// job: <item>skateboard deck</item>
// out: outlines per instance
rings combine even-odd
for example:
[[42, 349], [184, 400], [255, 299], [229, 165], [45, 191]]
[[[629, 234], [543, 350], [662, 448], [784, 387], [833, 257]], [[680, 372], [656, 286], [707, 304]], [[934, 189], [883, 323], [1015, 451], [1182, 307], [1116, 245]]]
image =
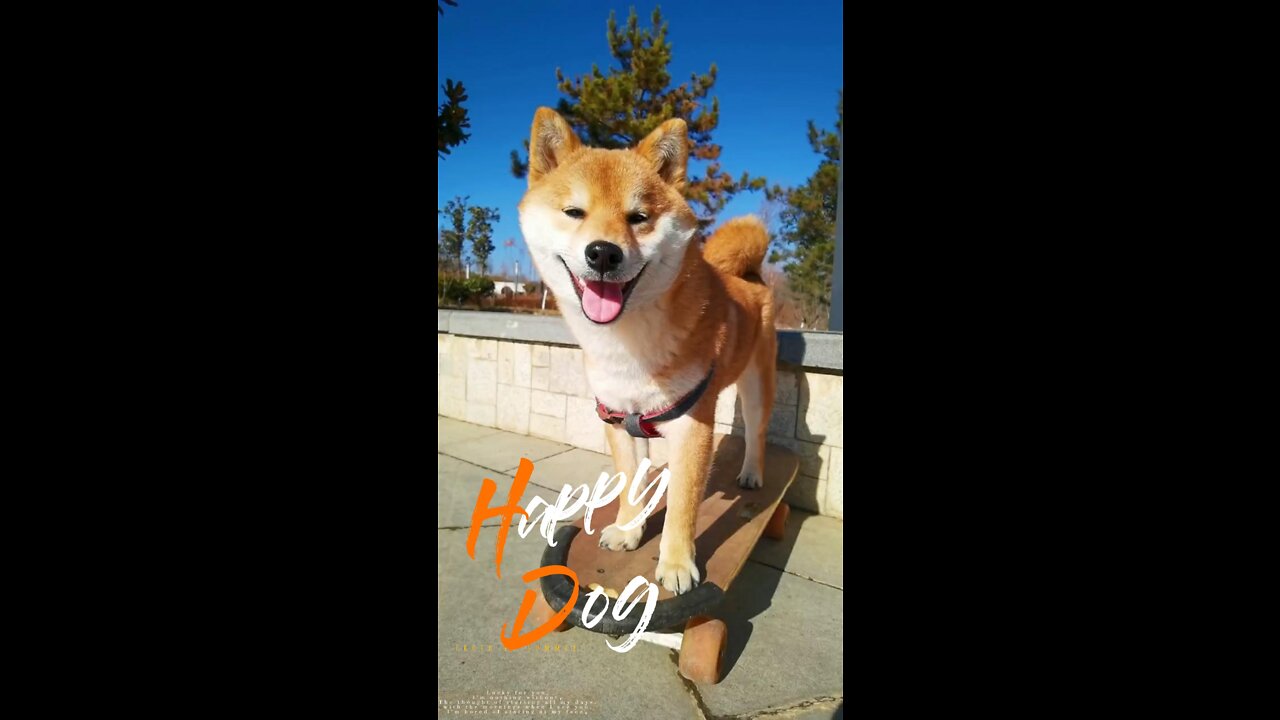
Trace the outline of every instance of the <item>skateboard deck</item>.
[[[719, 603], [744, 565], [771, 520], [780, 528], [787, 509], [781, 501], [797, 474], [799, 463], [797, 456], [785, 448], [767, 445], [762, 489], [743, 489], [736, 484], [746, 446], [743, 437], [716, 435], [714, 440], [714, 457], [705, 495], [698, 509], [695, 533], [695, 558], [702, 582], [694, 589], [678, 596], [659, 585], [658, 604], [650, 624], [650, 630], [674, 627], [703, 614]], [[556, 546], [545, 549], [542, 565], [565, 565], [575, 572], [580, 586], [577, 606], [570, 615], [568, 623], [583, 628], [581, 610], [592, 584], [598, 584], [615, 597], [638, 575], [654, 583], [661, 536], [666, 516], [665, 496], [647, 519], [640, 546], [634, 551], [610, 551], [598, 546], [601, 531], [616, 520], [620, 498], [595, 512], [591, 519], [592, 533], [583, 532], [584, 518], [556, 531]], [[562, 575], [542, 578], [543, 596], [553, 612], [562, 609], [568, 599], [572, 583]], [[636, 612], [619, 622], [610, 615], [590, 630], [617, 635], [632, 632], [640, 614]], [[776, 511], [782, 520], [773, 520]], [[650, 472], [659, 472], [665, 464]]]

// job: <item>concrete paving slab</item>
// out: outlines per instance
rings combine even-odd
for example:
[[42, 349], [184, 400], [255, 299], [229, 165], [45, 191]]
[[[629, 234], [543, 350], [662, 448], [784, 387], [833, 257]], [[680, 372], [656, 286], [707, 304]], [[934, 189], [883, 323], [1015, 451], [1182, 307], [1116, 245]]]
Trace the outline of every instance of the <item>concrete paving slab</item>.
[[[438, 529], [438, 717], [465, 716], [445, 710], [442, 701], [471, 704], [482, 709], [475, 716], [505, 718], [542, 716], [544, 708], [577, 704], [582, 717], [635, 718], [701, 718], [696, 702], [679, 677], [670, 650], [642, 642], [622, 655], [608, 648], [606, 642], [622, 642], [578, 628], [547, 635], [539, 643], [509, 652], [499, 642], [503, 624], [510, 630], [526, 589], [536, 587], [538, 581], [525, 585], [520, 576], [539, 565], [544, 542], [534, 534], [523, 539], [511, 532], [505, 545], [501, 580], [494, 576], [494, 563], [497, 529], [482, 529], [473, 561], [465, 551], [467, 531]], [[516, 704], [488, 694], [496, 690], [507, 691]]]
[[[608, 472], [612, 477], [613, 471], [613, 463], [610, 456], [577, 448], [536, 462], [532, 482], [557, 491], [565, 484], [579, 485], [584, 484], [593, 487], [601, 472]], [[519, 464], [518, 463], [503, 471], [510, 473], [514, 473]]]
[[[483, 479], [487, 477], [493, 479], [498, 487], [495, 498], [504, 499], [514, 478], [438, 453], [437, 460], [437, 527], [469, 528], [475, 504]], [[496, 524], [498, 520], [489, 520], [484, 524]]]
[[502, 432], [500, 429], [471, 424], [450, 418], [438, 416], [438, 450], [452, 444]]
[[843, 695], [843, 591], [800, 578], [754, 563], [747, 563], [720, 607], [712, 613], [727, 622], [729, 634], [725, 658], [726, 676], [720, 684], [699, 686], [700, 697], [714, 716], [742, 715], [768, 708], [784, 707], [817, 698], [832, 698]]
[[807, 578], [843, 589], [843, 522], [837, 519], [817, 515], [792, 508], [786, 527], [786, 536], [780, 542], [763, 538], [758, 542], [751, 556], [752, 560]]
[[548, 440], [499, 431], [493, 434], [457, 442], [450, 442], [438, 448], [439, 451], [464, 461], [500, 472], [518, 467], [521, 458], [527, 458], [536, 463], [540, 460], [571, 450], [572, 446]]
[[[491, 506], [505, 504], [514, 477], [443, 455], [438, 454], [437, 498], [438, 528], [469, 528], [476, 501], [484, 478], [492, 479], [497, 486]], [[529, 509], [533, 497], [541, 498], [550, 505], [555, 505], [559, 492], [535, 485], [531, 482], [526, 488], [519, 503], [522, 508]], [[482, 524], [496, 527], [501, 521], [497, 518], [491, 518]], [[563, 522], [571, 522], [582, 516], [583, 512], [579, 510]], [[539, 508], [531, 513], [531, 520], [538, 520], [542, 512]], [[512, 528], [513, 535], [517, 524], [513, 521]], [[529, 537], [536, 534], [536, 529]]]
[[560, 444], [442, 418], [449, 425], [438, 434], [438, 491], [438, 528], [462, 528], [438, 530], [438, 658], [439, 716], [526, 717], [570, 709], [585, 717], [752, 717], [763, 712], [773, 719], [843, 717], [843, 617], [842, 522], [793, 509], [784, 541], [762, 539], [722, 605], [713, 614], [726, 620], [730, 633], [725, 664], [728, 673], [720, 685], [693, 686], [679, 678], [674, 653], [644, 642], [622, 655], [604, 645], [611, 638], [577, 628], [545, 637], [536, 644], [510, 653], [498, 641], [501, 625], [511, 626], [526, 587], [521, 576], [539, 565], [546, 543], [535, 531], [523, 539], [512, 529], [506, 542], [501, 580], [494, 573], [497, 520], [482, 529], [474, 561], [465, 553], [467, 530], [482, 478], [489, 477], [499, 484], [497, 498], [505, 498], [519, 457], [530, 457], [537, 467], [521, 505], [538, 496], [551, 503], [564, 483], [592, 485], [601, 471], [613, 473], [610, 457]]

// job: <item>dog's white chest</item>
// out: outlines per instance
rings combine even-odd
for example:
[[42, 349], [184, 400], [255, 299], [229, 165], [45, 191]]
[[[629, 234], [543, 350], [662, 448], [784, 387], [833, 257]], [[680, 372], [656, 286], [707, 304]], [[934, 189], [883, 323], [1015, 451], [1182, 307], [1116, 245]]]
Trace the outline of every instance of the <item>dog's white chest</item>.
[[669, 407], [698, 385], [706, 375], [706, 368], [690, 367], [682, 369], [658, 379], [657, 374], [660, 370], [669, 369], [679, 356], [681, 348], [679, 342], [655, 328], [637, 322], [628, 327], [626, 331], [600, 332], [600, 328], [591, 327], [581, 328], [586, 332], [575, 332], [586, 355], [587, 379], [595, 396], [610, 409], [626, 412], [640, 412]]

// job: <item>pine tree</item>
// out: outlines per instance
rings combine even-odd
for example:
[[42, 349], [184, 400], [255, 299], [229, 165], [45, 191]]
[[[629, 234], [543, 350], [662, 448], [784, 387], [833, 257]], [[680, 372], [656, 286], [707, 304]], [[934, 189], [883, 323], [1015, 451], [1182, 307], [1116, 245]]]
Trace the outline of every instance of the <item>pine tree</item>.
[[779, 215], [781, 230], [775, 237], [775, 249], [768, 258], [771, 263], [782, 263], [788, 277], [789, 286], [807, 327], [825, 329], [829, 319], [839, 178], [842, 171], [840, 153], [840, 134], [843, 128], [843, 93], [841, 89], [837, 107], [836, 133], [818, 129], [811, 119], [808, 123], [808, 139], [813, 150], [823, 158], [817, 170], [802, 186], [785, 190], [776, 187], [770, 190], [770, 196], [781, 197], [785, 204]]
[[[438, 111], [438, 159], [443, 159], [444, 155], [450, 154], [450, 149], [468, 141], [470, 134], [463, 131], [470, 126], [467, 110], [461, 104], [469, 99], [461, 82], [456, 83], [451, 79], [446, 79], [446, 84], [440, 87], [445, 92], [446, 102], [440, 105]], [[456, 8], [457, 0], [442, 0], [446, 4]], [[443, 15], [443, 6], [438, 3], [438, 14]]]
[[438, 112], [438, 159], [443, 159], [444, 155], [450, 154], [450, 148], [467, 142], [471, 134], [463, 131], [470, 126], [467, 110], [462, 105], [468, 98], [461, 82], [455, 84], [453, 80], [447, 79], [445, 85], [441, 86], [446, 96], [446, 102], [440, 105]]
[[[692, 75], [690, 81], [673, 88], [667, 67], [671, 61], [672, 46], [666, 39], [668, 28], [656, 6], [651, 17], [652, 28], [640, 28], [634, 6], [624, 28], [620, 28], [612, 11], [607, 22], [607, 39], [610, 52], [620, 67], [610, 67], [607, 76], [594, 64], [590, 73], [569, 81], [558, 68], [556, 74], [559, 91], [568, 97], [559, 99], [557, 109], [588, 146], [613, 149], [631, 147], [668, 119], [682, 117], [688, 125], [691, 159], [707, 162], [703, 176], [690, 175], [685, 194], [698, 216], [703, 230], [713, 223], [716, 215], [737, 192], [765, 188], [765, 178], [751, 178], [746, 171], [737, 180], [720, 166], [721, 147], [712, 142], [712, 133], [718, 125], [719, 99], [712, 97], [710, 109], [704, 101], [715, 82], [718, 70], [714, 62], [706, 75]], [[526, 177], [528, 140], [524, 142], [525, 153], [511, 152], [513, 174], [518, 178]]]

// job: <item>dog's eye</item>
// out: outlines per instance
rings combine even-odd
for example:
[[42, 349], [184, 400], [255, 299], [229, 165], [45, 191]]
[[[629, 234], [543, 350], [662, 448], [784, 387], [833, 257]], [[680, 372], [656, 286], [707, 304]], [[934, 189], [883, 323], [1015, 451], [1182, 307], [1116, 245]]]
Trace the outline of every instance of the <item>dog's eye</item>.
[[568, 216], [575, 219], [581, 219], [585, 217], [585, 212], [579, 208], [573, 207], [568, 207], [563, 209], [563, 212]]
[[628, 223], [633, 225], [642, 223], [648, 220], [648, 216], [642, 212], [635, 212], [628, 214], [626, 218]]

